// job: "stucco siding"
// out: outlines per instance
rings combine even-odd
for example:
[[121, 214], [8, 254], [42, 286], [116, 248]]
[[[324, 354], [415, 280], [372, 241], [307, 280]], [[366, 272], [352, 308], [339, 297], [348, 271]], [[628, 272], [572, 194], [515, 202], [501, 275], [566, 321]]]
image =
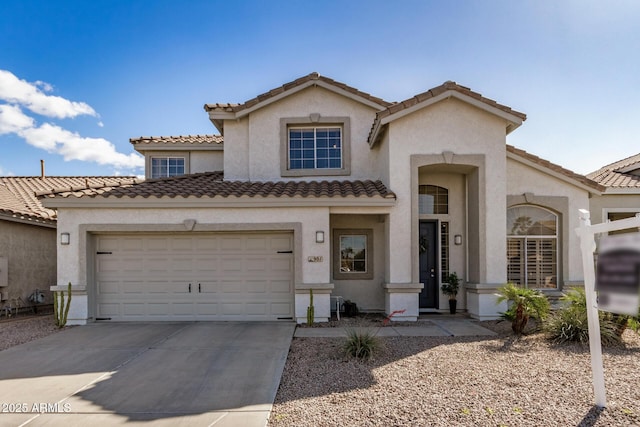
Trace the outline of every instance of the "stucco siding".
[[[28, 300], [29, 295], [37, 289], [43, 292], [46, 298], [45, 303], [53, 303], [49, 287], [56, 283], [56, 229], [35, 226], [9, 221], [0, 221], [0, 257], [6, 257], [8, 266], [8, 287], [0, 287], [0, 293], [7, 294], [11, 298], [20, 297], [27, 306], [33, 305]], [[0, 301], [0, 308], [7, 304], [7, 301]]]
[[[225, 155], [234, 161], [230, 164], [225, 156], [225, 174], [231, 166], [230, 176], [234, 179], [248, 179], [258, 181], [299, 180], [300, 178], [281, 178], [280, 152], [281, 148], [280, 118], [307, 118], [312, 114], [318, 114], [322, 117], [349, 117], [351, 132], [351, 175], [342, 177], [327, 177], [327, 179], [371, 179], [373, 171], [377, 165], [377, 160], [367, 144], [367, 137], [375, 114], [375, 110], [362, 104], [319, 87], [310, 87], [249, 114], [249, 118], [232, 125], [233, 131], [229, 133], [230, 120], [225, 121]], [[240, 158], [247, 162], [248, 169], [240, 168]], [[314, 176], [313, 180], [322, 180], [323, 176]], [[236, 139], [243, 141], [238, 145]], [[241, 131], [239, 127], [247, 128]], [[244, 141], [249, 141], [247, 146]]]
[[601, 196], [595, 196], [589, 200], [589, 206], [591, 217], [591, 223], [595, 224], [607, 221], [607, 212], [640, 212], [640, 194], [605, 194]]
[[225, 180], [249, 180], [249, 127], [248, 125], [249, 119], [245, 118], [235, 121], [225, 121], [224, 136], [225, 141], [224, 154], [224, 164]]
[[222, 171], [224, 166], [223, 151], [193, 151], [190, 155], [190, 172], [195, 173], [219, 171]]

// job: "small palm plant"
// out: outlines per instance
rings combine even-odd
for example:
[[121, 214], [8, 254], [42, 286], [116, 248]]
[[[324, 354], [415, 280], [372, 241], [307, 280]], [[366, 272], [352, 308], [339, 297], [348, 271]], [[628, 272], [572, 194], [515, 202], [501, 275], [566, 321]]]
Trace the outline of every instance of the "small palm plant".
[[530, 318], [541, 321], [545, 320], [550, 311], [550, 304], [546, 296], [539, 291], [518, 286], [512, 283], [508, 283], [499, 289], [497, 303], [507, 301], [509, 306], [508, 310], [502, 314], [505, 319], [511, 320], [513, 332], [518, 335], [522, 334]]

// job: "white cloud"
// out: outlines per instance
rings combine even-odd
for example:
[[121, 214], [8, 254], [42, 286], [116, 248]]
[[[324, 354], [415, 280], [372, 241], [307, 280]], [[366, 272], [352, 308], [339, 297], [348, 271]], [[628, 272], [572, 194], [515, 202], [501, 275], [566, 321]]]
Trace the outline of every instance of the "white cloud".
[[35, 83], [30, 83], [17, 77], [11, 72], [4, 70], [0, 70], [0, 99], [12, 104], [17, 104], [23, 106], [35, 113], [49, 117], [56, 118], [72, 118], [81, 115], [87, 115], [97, 117], [97, 114], [93, 108], [84, 102], [80, 102], [70, 101], [62, 97], [44, 94], [40, 87], [45, 91], [52, 91], [52, 86], [47, 83], [39, 81]]
[[65, 161], [76, 160], [94, 162], [103, 165], [110, 165], [118, 169], [128, 168], [133, 169], [144, 167], [144, 158], [134, 153], [128, 154], [119, 153], [112, 143], [102, 138], [95, 138], [83, 137], [78, 134], [48, 123], [39, 126], [21, 130], [17, 133], [33, 146], [62, 155]]
[[[144, 167], [144, 158], [136, 153], [127, 154], [119, 153], [114, 145], [106, 139], [86, 137], [66, 129], [54, 123], [44, 123], [39, 125], [35, 119], [23, 112], [23, 107], [35, 113], [57, 119], [71, 118], [81, 115], [88, 115], [99, 118], [98, 113], [86, 103], [70, 101], [58, 96], [47, 95], [43, 92], [50, 92], [54, 89], [50, 84], [40, 81], [29, 83], [20, 79], [10, 72], [0, 69], [0, 100], [7, 103], [0, 103], [0, 134], [16, 134], [25, 140], [28, 144], [51, 153], [62, 155], [65, 161], [76, 160], [112, 166], [117, 170], [139, 170]], [[98, 121], [98, 127], [104, 127], [103, 121]]]
[[33, 127], [35, 122], [34, 119], [24, 114], [19, 107], [5, 104], [0, 104], [0, 135], [10, 133], [16, 133], [23, 129]]

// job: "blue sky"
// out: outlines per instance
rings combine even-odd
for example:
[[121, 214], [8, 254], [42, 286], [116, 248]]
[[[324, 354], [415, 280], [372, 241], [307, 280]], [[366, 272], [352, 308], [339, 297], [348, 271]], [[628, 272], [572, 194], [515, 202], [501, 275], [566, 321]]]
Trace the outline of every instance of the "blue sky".
[[245, 101], [259, 94], [314, 71], [389, 101], [400, 101], [451, 79], [528, 115], [528, 120], [508, 137], [507, 142], [582, 174], [640, 151], [640, 1], [509, 1], [353, 1], [193, 1], [135, 0], [55, 1], [5, 0], [0, 3], [0, 175], [38, 175], [44, 158], [48, 175], [141, 175], [142, 161], [129, 144], [130, 137], [216, 133], [203, 108], [204, 103]]

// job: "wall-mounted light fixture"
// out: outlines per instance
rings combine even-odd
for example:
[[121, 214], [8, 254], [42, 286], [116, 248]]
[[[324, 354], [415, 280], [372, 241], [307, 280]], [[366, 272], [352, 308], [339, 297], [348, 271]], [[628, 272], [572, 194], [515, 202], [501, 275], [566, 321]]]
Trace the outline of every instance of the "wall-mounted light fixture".
[[64, 232], [60, 234], [60, 244], [63, 245], [69, 245], [70, 243], [70, 233], [66, 232]]
[[316, 234], [315, 239], [316, 243], [324, 243], [325, 239], [324, 231], [316, 231]]
[[462, 236], [460, 235], [455, 235], [454, 238], [454, 244], [457, 245], [461, 245], [462, 243]]

